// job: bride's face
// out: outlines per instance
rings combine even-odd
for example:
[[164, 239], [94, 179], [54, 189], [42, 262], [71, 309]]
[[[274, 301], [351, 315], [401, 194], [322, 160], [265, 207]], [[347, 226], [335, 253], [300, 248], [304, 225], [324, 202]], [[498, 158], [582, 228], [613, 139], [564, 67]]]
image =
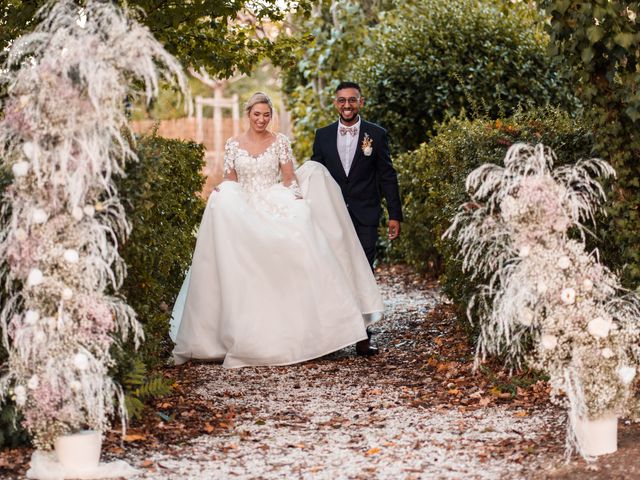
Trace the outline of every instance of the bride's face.
[[249, 113], [249, 120], [251, 129], [257, 132], [264, 132], [267, 128], [271, 120], [272, 115], [270, 105], [262, 103], [254, 104]]

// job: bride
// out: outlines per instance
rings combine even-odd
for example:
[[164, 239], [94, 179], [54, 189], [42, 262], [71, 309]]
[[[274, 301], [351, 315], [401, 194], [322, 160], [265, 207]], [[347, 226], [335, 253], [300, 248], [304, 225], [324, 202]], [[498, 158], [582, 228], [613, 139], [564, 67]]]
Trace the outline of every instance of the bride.
[[193, 261], [173, 310], [171, 332], [175, 345], [173, 355], [177, 365], [192, 359], [222, 361], [225, 368], [255, 365], [287, 365], [322, 356], [367, 338], [366, 327], [381, 317], [383, 304], [370, 267], [357, 237], [338, 186], [323, 165], [309, 161], [296, 170], [291, 146], [286, 136], [272, 133], [267, 129], [273, 114], [272, 104], [266, 95], [256, 92], [245, 105], [250, 127], [244, 134], [225, 143], [224, 180], [209, 197], [199, 230]]

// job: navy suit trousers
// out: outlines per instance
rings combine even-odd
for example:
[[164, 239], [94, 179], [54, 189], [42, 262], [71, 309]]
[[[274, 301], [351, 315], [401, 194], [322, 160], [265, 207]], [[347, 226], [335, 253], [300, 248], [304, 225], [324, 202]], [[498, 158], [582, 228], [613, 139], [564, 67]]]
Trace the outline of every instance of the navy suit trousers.
[[378, 236], [378, 226], [363, 225], [356, 219], [354, 215], [350, 214], [353, 223], [358, 237], [368, 260], [371, 267], [373, 269], [376, 251], [376, 247]]

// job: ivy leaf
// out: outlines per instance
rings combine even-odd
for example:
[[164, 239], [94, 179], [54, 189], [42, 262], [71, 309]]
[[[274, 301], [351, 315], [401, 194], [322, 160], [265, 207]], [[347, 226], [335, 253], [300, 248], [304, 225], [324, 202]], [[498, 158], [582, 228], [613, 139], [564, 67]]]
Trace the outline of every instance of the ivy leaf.
[[571, 4], [571, 0], [562, 0], [560, 1], [556, 1], [554, 6], [554, 10], [558, 11], [559, 13], [564, 14]]
[[603, 29], [598, 26], [593, 26], [587, 29], [587, 36], [591, 43], [594, 44], [601, 40], [603, 38], [604, 34]]
[[636, 107], [628, 107], [625, 111], [626, 115], [634, 122], [640, 119], [640, 113]]
[[629, 46], [633, 44], [636, 40], [636, 34], [628, 33], [624, 32], [620, 32], [614, 36], [614, 42], [624, 48], [629, 48]]
[[581, 55], [582, 61], [585, 63], [589, 63], [593, 59], [595, 55], [593, 50], [591, 47], [587, 47], [582, 50]]

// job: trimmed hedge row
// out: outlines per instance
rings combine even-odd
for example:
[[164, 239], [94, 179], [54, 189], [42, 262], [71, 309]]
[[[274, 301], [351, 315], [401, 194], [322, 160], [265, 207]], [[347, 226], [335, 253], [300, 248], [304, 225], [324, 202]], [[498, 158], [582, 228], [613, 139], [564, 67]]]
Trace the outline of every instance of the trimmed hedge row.
[[477, 284], [473, 282], [462, 272], [461, 263], [456, 257], [458, 249], [452, 242], [441, 237], [448, 227], [459, 205], [468, 200], [465, 190], [465, 179], [472, 170], [486, 162], [501, 164], [509, 146], [517, 142], [542, 143], [553, 148], [558, 158], [558, 164], [572, 163], [579, 159], [592, 156], [593, 140], [589, 130], [579, 120], [558, 109], [550, 107], [528, 111], [519, 111], [509, 119], [501, 120], [456, 118], [440, 126], [437, 135], [428, 143], [422, 144], [418, 149], [395, 158], [404, 205], [405, 222], [402, 235], [391, 249], [391, 256], [401, 258], [418, 269], [440, 275], [444, 291], [460, 309], [464, 309]]
[[501, 0], [432, 0], [428, 2], [399, 2], [396, 10], [387, 13], [372, 31], [372, 40], [349, 72], [361, 83], [367, 103], [366, 118], [388, 128], [394, 151], [403, 152], [415, 149], [435, 132], [437, 125], [449, 118], [472, 112], [477, 105], [483, 106], [490, 118], [504, 118], [513, 115], [520, 105], [553, 105], [573, 110], [577, 105], [572, 86], [562, 77], [563, 63], [550, 58], [547, 52], [549, 37], [544, 31], [545, 18], [526, 3], [510, 4]]
[[170, 309], [180, 289], [185, 274], [190, 264], [196, 238], [195, 233], [200, 222], [204, 207], [204, 200], [199, 196], [205, 179], [201, 173], [203, 168], [204, 149], [201, 144], [168, 139], [153, 135], [139, 139], [137, 147], [139, 162], [129, 162], [126, 171], [126, 176], [118, 179], [117, 186], [133, 229], [130, 237], [120, 252], [128, 267], [127, 276], [121, 291], [135, 311], [145, 330], [145, 341], [140, 352], [141, 357], [150, 368], [156, 366], [166, 358], [171, 348], [168, 336]]

